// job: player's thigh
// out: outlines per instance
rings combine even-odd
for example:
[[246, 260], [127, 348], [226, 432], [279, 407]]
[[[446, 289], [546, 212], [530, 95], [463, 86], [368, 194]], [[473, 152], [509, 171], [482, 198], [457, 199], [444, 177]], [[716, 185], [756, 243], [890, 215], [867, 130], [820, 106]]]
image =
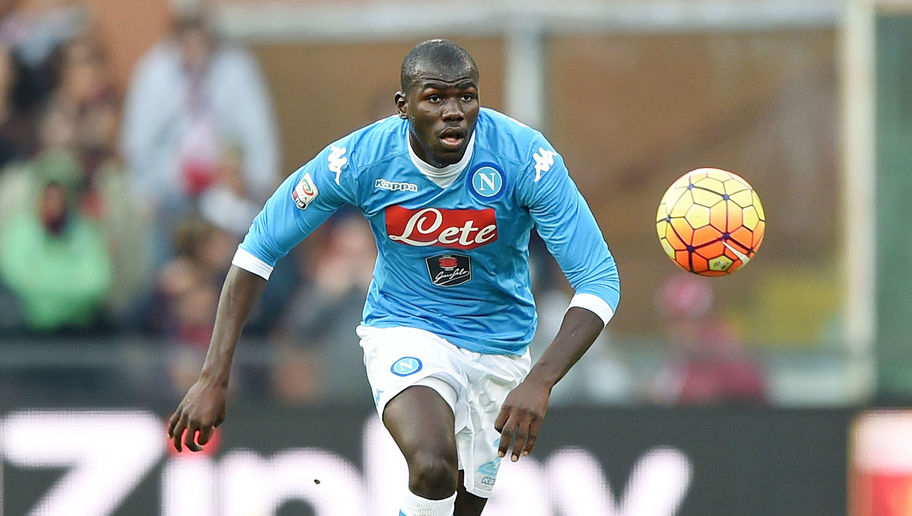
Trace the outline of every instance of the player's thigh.
[[359, 326], [358, 331], [364, 353], [364, 363], [378, 414], [383, 420], [387, 403], [407, 388], [423, 384], [437, 391], [455, 411], [460, 392], [465, 390], [462, 380], [465, 376], [459, 373], [458, 354], [456, 348], [444, 340], [429, 332], [405, 327], [379, 328]]
[[389, 401], [383, 410], [382, 420], [408, 462], [418, 453], [429, 454], [452, 463], [452, 467], [456, 468], [456, 446], [454, 430], [454, 414], [452, 408], [438, 392], [428, 386], [416, 385], [403, 390]]

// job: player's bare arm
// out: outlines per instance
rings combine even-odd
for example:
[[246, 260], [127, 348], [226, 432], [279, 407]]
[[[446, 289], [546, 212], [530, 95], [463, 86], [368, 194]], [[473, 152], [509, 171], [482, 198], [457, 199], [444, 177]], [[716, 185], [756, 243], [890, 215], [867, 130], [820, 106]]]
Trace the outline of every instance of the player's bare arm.
[[548, 408], [550, 394], [553, 387], [586, 352], [606, 325], [601, 318], [591, 311], [577, 307], [571, 307], [567, 312], [556, 336], [530, 371], [525, 380], [508, 395], [495, 422], [495, 429], [502, 434], [499, 446], [499, 454], [502, 458], [507, 454], [511, 441], [514, 441], [511, 460], [515, 462], [522, 456], [528, 455], [533, 448]]
[[188, 391], [169, 421], [168, 433], [177, 452], [182, 451], [182, 442], [190, 451], [200, 451], [212, 436], [214, 430], [225, 418], [227, 389], [234, 352], [242, 330], [254, 304], [259, 299], [267, 281], [259, 276], [232, 265], [225, 281], [219, 300], [213, 334], [204, 364], [198, 379]]

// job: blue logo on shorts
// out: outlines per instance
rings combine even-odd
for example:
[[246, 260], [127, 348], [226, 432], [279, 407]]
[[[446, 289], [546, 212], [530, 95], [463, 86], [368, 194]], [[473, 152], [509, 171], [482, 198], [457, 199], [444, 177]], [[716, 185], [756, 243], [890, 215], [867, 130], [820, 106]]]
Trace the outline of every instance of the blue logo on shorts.
[[422, 363], [418, 358], [412, 357], [402, 357], [395, 362], [391, 367], [391, 372], [396, 375], [404, 377], [416, 373], [422, 369]]
[[500, 458], [488, 462], [479, 467], [478, 472], [484, 475], [489, 476], [496, 476], [499, 469], [500, 463]]

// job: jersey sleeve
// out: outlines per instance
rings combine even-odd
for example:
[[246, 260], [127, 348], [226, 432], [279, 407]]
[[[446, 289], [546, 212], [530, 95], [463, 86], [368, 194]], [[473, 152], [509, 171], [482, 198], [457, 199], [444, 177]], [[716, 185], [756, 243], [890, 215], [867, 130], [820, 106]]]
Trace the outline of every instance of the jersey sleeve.
[[276, 262], [316, 229], [340, 207], [345, 204], [357, 205], [357, 180], [347, 154], [347, 148], [344, 140], [326, 148], [312, 160], [288, 176], [268, 200], [253, 221], [232, 262], [236, 266], [268, 279]]
[[575, 293], [570, 305], [585, 308], [597, 314], [605, 324], [611, 319], [618, 305], [620, 296], [620, 282], [614, 259], [595, 219], [587, 203], [570, 177], [562, 158], [543, 137], [539, 136], [534, 142], [528, 166], [518, 180], [520, 200], [528, 209], [537, 230], [567, 278]]

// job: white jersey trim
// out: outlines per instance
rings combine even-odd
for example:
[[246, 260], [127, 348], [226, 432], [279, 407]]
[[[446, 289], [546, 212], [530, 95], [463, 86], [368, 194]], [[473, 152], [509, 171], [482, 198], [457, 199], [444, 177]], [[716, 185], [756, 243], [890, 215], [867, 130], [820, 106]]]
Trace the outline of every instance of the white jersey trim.
[[614, 314], [614, 309], [604, 300], [596, 295], [583, 293], [576, 293], [570, 301], [568, 308], [577, 307], [586, 309], [596, 314], [606, 326]]
[[238, 267], [268, 280], [271, 274], [273, 267], [258, 258], [249, 252], [239, 247], [238, 248], [232, 260], [232, 264]]

